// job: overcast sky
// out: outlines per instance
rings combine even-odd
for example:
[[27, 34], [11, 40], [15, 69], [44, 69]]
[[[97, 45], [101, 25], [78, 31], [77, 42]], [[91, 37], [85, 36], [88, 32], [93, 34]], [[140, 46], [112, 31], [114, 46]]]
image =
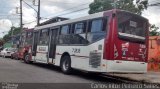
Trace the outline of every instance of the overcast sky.
[[[56, 16], [60, 16], [70, 18], [76, 18], [88, 15], [88, 10], [90, 9], [86, 9], [84, 8], [87, 8], [89, 4], [90, 3], [94, 1], [92, 0], [41, 0], [41, 18], [45, 20], [47, 18], [48, 18]], [[0, 38], [4, 36], [3, 35], [7, 33], [7, 32], [10, 28], [12, 25], [17, 26], [19, 25], [19, 15], [16, 14], [16, 7], [19, 7], [19, 0], [0, 0]], [[160, 14], [160, 6], [158, 7], [150, 7], [145, 11], [143, 12], [143, 16], [149, 19], [149, 20], [151, 24], [155, 24], [160, 27], [159, 12]], [[36, 14], [34, 10], [26, 5], [27, 4], [23, 3], [23, 23], [29, 23], [33, 21], [36, 21]], [[35, 22], [33, 23], [24, 25], [26, 26], [24, 27], [29, 27], [29, 28], [34, 27], [35, 23], [36, 24]], [[32, 1], [34, 0], [24, 0], [31, 5], [36, 9], [37, 7], [32, 5]], [[69, 13], [73, 11], [80, 10], [80, 9], [84, 9], [83, 11], [73, 13], [71, 14], [67, 14], [65, 13]], [[153, 3], [160, 2], [160, 0], [149, 0], [149, 3]], [[70, 9], [71, 8], [73, 9]]]

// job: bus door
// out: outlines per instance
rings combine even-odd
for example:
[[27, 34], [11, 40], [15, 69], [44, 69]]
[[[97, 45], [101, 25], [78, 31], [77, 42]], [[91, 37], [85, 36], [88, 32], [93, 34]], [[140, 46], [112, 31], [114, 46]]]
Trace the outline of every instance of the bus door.
[[35, 58], [36, 63], [37, 62], [44, 63], [48, 63], [48, 51], [49, 37], [49, 30], [50, 29], [47, 28], [39, 30], [40, 32], [39, 31], [39, 35], [38, 39], [39, 37], [37, 45], [37, 50]]
[[36, 56], [37, 49], [38, 39], [37, 41], [39, 33], [37, 30], [36, 33], [35, 31], [33, 37], [34, 39], [33, 40], [32, 51], [32, 53], [33, 51], [32, 56]]
[[[56, 44], [58, 31], [58, 28], [54, 28], [50, 30], [50, 35], [51, 33], [50, 38], [50, 39], [49, 43], [50, 41], [49, 46], [49, 50], [48, 48], [49, 54], [48, 52], [49, 59], [51, 59], [53, 64], [53, 60], [54, 58], [55, 60], [55, 56], [56, 52], [55, 54], [56, 50]], [[50, 61], [50, 62], [51, 62], [51, 61]]]

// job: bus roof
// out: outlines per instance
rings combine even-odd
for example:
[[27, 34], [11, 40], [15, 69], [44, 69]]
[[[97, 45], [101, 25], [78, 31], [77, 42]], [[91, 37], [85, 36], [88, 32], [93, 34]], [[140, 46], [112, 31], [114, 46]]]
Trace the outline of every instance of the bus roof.
[[116, 11], [124, 12], [128, 13], [141, 17], [143, 19], [148, 21], [148, 19], [142, 16], [128, 11], [124, 10], [116, 9]]
[[43, 29], [56, 26], [63, 25], [75, 22], [89, 20], [87, 19], [92, 19], [100, 17], [102, 17], [104, 12], [100, 12], [98, 13], [89, 15], [89, 16], [82, 17], [80, 18], [67, 20], [54, 23], [46, 25], [35, 27], [35, 30]]
[[[62, 25], [68, 24], [76, 22], [83, 21], [91, 19], [103, 17], [104, 13], [110, 13], [120, 11], [125, 12], [139, 16], [139, 15], [133, 13], [128, 11], [116, 9], [111, 9], [113, 10], [109, 10], [101, 12], [100, 12], [93, 14], [91, 14], [87, 16], [74, 19], [71, 19], [67, 20], [54, 23], [41, 26], [34, 27], [36, 28], [34, 30], [44, 29], [57, 26]], [[142, 18], [148, 21], [147, 19], [141, 16]]]

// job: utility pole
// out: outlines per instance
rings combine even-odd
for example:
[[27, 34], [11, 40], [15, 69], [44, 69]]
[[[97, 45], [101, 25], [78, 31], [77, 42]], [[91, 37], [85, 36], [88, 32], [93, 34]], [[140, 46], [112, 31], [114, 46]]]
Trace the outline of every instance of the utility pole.
[[13, 24], [12, 22], [11, 32], [11, 36], [12, 44], [13, 46], [13, 33], [14, 29]]
[[38, 7], [37, 20], [37, 27], [40, 23], [40, 0], [38, 0]]
[[22, 0], [20, 0], [20, 25], [21, 31], [19, 32], [22, 32], [23, 28], [23, 18], [22, 5]]
[[[22, 0], [20, 0], [20, 37], [19, 44], [16, 45], [19, 45], [20, 45], [22, 40], [22, 36], [23, 26], [23, 17], [22, 4]], [[19, 48], [20, 46], [17, 47]]]
[[13, 22], [11, 22], [12, 26], [11, 27], [11, 37], [13, 37], [13, 33], [14, 29]]

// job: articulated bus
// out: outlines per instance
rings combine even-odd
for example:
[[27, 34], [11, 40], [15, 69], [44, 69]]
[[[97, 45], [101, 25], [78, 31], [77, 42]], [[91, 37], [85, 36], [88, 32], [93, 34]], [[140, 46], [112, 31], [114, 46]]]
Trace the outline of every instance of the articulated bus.
[[138, 15], [126, 11], [114, 9], [107, 11], [101, 12], [77, 19], [67, 20], [50, 24], [37, 27], [34, 30], [32, 50], [27, 54], [25, 56], [25, 60], [27, 63], [34, 62], [52, 64], [56, 66], [60, 66], [63, 72], [67, 74], [71, 72], [71, 69], [76, 69], [89, 72], [106, 73], [144, 73], [147, 71], [148, 45], [148, 35], [149, 29], [148, 20]]

